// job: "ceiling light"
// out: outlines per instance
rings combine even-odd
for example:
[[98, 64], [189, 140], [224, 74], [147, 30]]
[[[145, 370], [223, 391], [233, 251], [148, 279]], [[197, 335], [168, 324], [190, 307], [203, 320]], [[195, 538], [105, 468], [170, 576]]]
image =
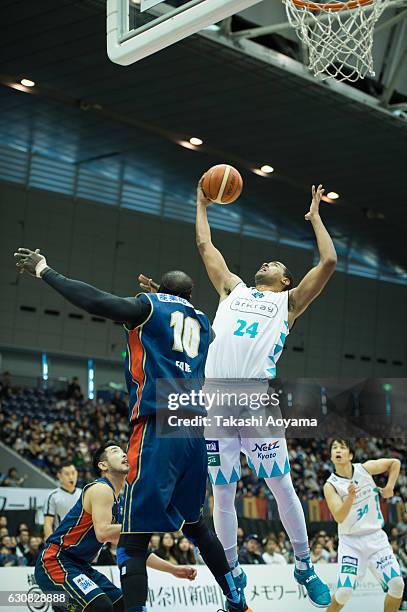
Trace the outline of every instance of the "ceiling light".
[[190, 144], [191, 144], [195, 146], [199, 146], [203, 144], [203, 140], [199, 138], [195, 137], [193, 137], [189, 139]]
[[29, 79], [24, 78], [20, 80], [21, 85], [28, 87], [33, 87], [35, 86], [35, 82]]
[[339, 198], [340, 197], [339, 194], [333, 191], [331, 191], [327, 193], [327, 197], [332, 200], [335, 200]]
[[262, 169], [255, 168], [251, 170], [254, 171], [252, 172], [259, 176], [268, 178], [270, 175], [270, 173], [267, 173], [262, 170]]
[[189, 141], [179, 140], [181, 141], [176, 141], [177, 143], [178, 144], [185, 148], [192, 150], [197, 150], [197, 147], [194, 145]]
[[274, 168], [269, 165], [265, 164], [267, 165], [264, 165], [259, 169], [263, 172], [267, 174], [274, 172]]

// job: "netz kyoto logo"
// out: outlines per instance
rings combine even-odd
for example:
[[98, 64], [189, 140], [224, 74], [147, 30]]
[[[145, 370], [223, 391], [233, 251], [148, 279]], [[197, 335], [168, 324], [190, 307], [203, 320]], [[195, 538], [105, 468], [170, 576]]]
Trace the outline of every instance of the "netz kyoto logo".
[[276, 304], [272, 302], [264, 300], [245, 298], [235, 298], [232, 302], [230, 306], [231, 310], [247, 313], [252, 313], [265, 316], [269, 318], [274, 318], [278, 312], [278, 308]]
[[265, 452], [277, 449], [279, 446], [278, 440], [276, 440], [276, 441], [268, 443], [264, 443], [260, 444], [255, 443], [255, 447], [252, 450], [252, 452]]
[[269, 443], [265, 443], [259, 444], [255, 443], [255, 447], [252, 450], [253, 453], [257, 453], [257, 459], [264, 460], [271, 459], [275, 458], [277, 454], [275, 451], [279, 448], [279, 444], [277, 440]]

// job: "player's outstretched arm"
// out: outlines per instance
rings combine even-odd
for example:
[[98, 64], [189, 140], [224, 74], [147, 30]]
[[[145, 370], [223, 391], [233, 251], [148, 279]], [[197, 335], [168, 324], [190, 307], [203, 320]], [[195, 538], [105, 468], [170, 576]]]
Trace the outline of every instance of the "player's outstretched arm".
[[355, 499], [357, 490], [355, 484], [351, 483], [348, 488], [348, 495], [343, 502], [335, 489], [330, 483], [325, 483], [323, 490], [328, 507], [334, 519], [338, 523], [342, 523], [348, 515]]
[[87, 497], [86, 504], [90, 506], [93, 524], [97, 540], [102, 543], [107, 542], [117, 543], [119, 539], [121, 530], [121, 525], [116, 524], [112, 524], [112, 506], [114, 499], [113, 493], [108, 485], [101, 483], [96, 483], [85, 494]]
[[15, 254], [16, 266], [19, 272], [25, 272], [42, 279], [71, 303], [91, 314], [128, 324], [132, 327], [139, 325], [145, 321], [150, 313], [151, 308], [150, 304], [141, 300], [116, 296], [83, 282], [65, 277], [48, 266], [45, 257], [39, 253], [39, 248], [34, 251], [24, 248], [19, 248]]
[[290, 299], [290, 310], [293, 321], [298, 317], [321, 292], [336, 269], [337, 256], [333, 242], [321, 219], [319, 212], [320, 201], [324, 191], [321, 184], [316, 190], [314, 184], [312, 187], [312, 200], [309, 212], [305, 215], [305, 219], [311, 222], [316, 236], [320, 259], [319, 263], [307, 273], [298, 286], [291, 290], [289, 295]]
[[225, 298], [241, 280], [238, 276], [232, 273], [228, 268], [224, 258], [220, 252], [213, 244], [211, 238], [211, 232], [207, 216], [207, 207], [210, 203], [203, 193], [201, 185], [203, 176], [198, 183], [197, 192], [196, 236], [196, 243], [210, 279], [221, 299]]
[[386, 486], [379, 490], [382, 497], [386, 499], [392, 497], [394, 494], [394, 487], [400, 471], [401, 463], [399, 459], [395, 458], [382, 458], [375, 460], [370, 460], [362, 464], [365, 469], [372, 475], [382, 474], [383, 473], [388, 472], [388, 480]]
[[147, 559], [146, 565], [151, 568], [160, 571], [166, 572], [172, 574], [174, 577], [187, 579], [193, 581], [191, 580], [195, 580], [197, 573], [196, 569], [189, 566], [176, 566], [169, 562], [162, 559], [153, 553], [151, 553]]

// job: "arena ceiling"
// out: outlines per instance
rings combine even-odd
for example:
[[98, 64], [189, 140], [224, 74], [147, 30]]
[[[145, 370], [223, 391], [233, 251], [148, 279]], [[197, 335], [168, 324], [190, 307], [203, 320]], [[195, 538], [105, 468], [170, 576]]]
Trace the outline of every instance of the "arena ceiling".
[[[342, 195], [336, 204], [323, 204], [323, 216], [335, 237], [352, 248], [361, 250], [385, 263], [407, 270], [405, 231], [407, 224], [405, 175], [407, 122], [403, 118], [364, 102], [363, 96], [347, 97], [335, 89], [286, 71], [283, 66], [271, 64], [207, 37], [194, 36], [134, 65], [122, 68], [110, 62], [105, 54], [105, 2], [97, 0], [3, 0], [0, 6], [0, 137], [7, 142], [25, 136], [37, 150], [83, 163], [97, 159], [121, 158], [151, 174], [152, 180], [159, 174], [168, 190], [191, 194], [195, 188], [195, 181], [208, 166], [223, 161], [234, 163], [242, 170], [246, 182], [242, 210], [261, 216], [279, 227], [280, 232], [294, 235], [301, 240], [311, 240], [311, 235], [303, 219], [308, 206], [310, 184], [320, 182]], [[197, 135], [205, 141], [200, 151], [189, 151], [175, 142]], [[33, 79], [38, 85], [28, 93], [12, 88], [23, 76]], [[250, 170], [267, 162], [276, 169], [269, 179], [257, 176]]]

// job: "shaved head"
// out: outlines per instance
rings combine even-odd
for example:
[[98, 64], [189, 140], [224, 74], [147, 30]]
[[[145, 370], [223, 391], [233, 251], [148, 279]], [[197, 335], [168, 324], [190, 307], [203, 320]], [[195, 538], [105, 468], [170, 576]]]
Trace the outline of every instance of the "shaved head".
[[190, 301], [193, 285], [193, 281], [184, 271], [171, 271], [164, 274], [160, 281], [159, 292], [178, 296], [187, 300]]

